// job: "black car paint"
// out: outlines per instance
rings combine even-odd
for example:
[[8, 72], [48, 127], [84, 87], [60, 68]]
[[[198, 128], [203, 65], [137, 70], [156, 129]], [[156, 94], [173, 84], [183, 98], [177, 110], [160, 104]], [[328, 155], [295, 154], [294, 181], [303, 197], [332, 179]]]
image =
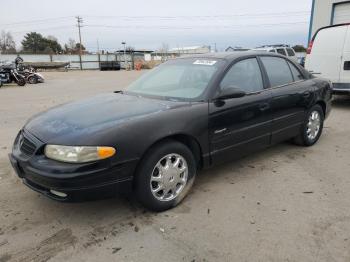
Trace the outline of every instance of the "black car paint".
[[[101, 95], [94, 98], [57, 107], [33, 117], [23, 128], [23, 133], [37, 140], [38, 146], [33, 156], [27, 158], [21, 154], [16, 141], [10, 159], [18, 174], [28, 186], [55, 199], [62, 200], [72, 200], [73, 193], [110, 187], [115, 190], [118, 185], [120, 190], [131, 188], [133, 176], [140, 160], [154, 144], [167, 138], [172, 138], [187, 144], [197, 157], [200, 167], [206, 168], [218, 163], [239, 157], [255, 150], [264, 148], [278, 142], [297, 135], [306, 113], [311, 106], [317, 103], [321, 104], [327, 116], [330, 109], [331, 91], [328, 81], [314, 78], [295, 63], [287, 59], [299, 68], [305, 79], [290, 85], [271, 88], [266, 74], [262, 65], [264, 85], [265, 89], [260, 92], [249, 94], [243, 97], [220, 101], [214, 99], [221, 80], [225, 73], [233, 64], [242, 59], [267, 55], [254, 52], [240, 52], [234, 55], [211, 55], [198, 57], [225, 61], [209, 85], [200, 101], [180, 101], [162, 100], [120, 93]], [[49, 159], [44, 156], [43, 152], [45, 144], [114, 146], [117, 155], [105, 160], [81, 164], [68, 164]], [[51, 194], [50, 189], [68, 193], [68, 198], [61, 198]], [[283, 57], [271, 53], [269, 56]]]

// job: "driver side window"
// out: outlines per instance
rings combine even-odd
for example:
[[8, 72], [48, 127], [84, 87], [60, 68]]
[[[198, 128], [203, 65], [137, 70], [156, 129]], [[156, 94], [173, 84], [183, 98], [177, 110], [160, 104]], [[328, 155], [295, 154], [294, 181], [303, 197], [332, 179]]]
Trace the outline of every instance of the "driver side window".
[[220, 86], [221, 90], [231, 87], [235, 87], [241, 89], [247, 93], [251, 93], [256, 92], [263, 90], [263, 81], [260, 68], [258, 62], [256, 58], [250, 58], [238, 62], [234, 64], [226, 74], [222, 80]]

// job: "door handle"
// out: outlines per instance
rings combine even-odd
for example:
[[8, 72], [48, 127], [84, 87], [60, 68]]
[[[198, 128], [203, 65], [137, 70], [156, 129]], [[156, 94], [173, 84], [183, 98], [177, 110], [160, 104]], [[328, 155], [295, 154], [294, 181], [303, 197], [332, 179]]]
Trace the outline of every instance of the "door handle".
[[269, 103], [264, 103], [259, 105], [259, 109], [262, 111], [264, 111], [270, 108], [270, 107]]

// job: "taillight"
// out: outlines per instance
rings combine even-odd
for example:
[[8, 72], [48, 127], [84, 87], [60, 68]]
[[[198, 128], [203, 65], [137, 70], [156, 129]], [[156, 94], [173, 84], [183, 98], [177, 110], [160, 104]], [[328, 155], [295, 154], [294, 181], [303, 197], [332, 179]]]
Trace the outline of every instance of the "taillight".
[[313, 41], [310, 41], [309, 45], [307, 49], [307, 54], [311, 54], [312, 49], [313, 45]]

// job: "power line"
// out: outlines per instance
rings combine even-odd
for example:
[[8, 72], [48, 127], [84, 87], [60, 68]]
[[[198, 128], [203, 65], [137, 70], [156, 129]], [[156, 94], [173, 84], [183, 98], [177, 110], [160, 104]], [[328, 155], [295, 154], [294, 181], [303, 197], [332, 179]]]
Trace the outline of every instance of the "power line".
[[[266, 13], [252, 13], [232, 14], [210, 15], [190, 15], [186, 16], [182, 15], [170, 16], [161, 16], [157, 15], [145, 16], [106, 16], [88, 15], [84, 15], [85, 17], [96, 18], [102, 18], [109, 19], [107, 18], [126, 19], [166, 19], [170, 20], [179, 19], [191, 19], [189, 20], [203, 19], [232, 18], [243, 17], [247, 18], [262, 17], [281, 17], [305, 15], [309, 15], [310, 11], [295, 11], [293, 12]], [[52, 21], [52, 22], [72, 18], [75, 16], [65, 16], [63, 17], [59, 17], [43, 19], [29, 20], [4, 24], [0, 24], [0, 26], [13, 26], [33, 24], [39, 24], [46, 23]]]
[[220, 29], [230, 29], [246, 27], [267, 27], [282, 26], [295, 25], [302, 24], [306, 24], [309, 22], [307, 21], [301, 21], [299, 22], [282, 23], [266, 24], [259, 24], [237, 25], [203, 25], [181, 26], [150, 26], [134, 25], [130, 26], [126, 25], [117, 25], [95, 24], [87, 24], [86, 27], [108, 28], [131, 29], [153, 29], [166, 30], [170, 29], [187, 30], [199, 29], [201, 28], [205, 29], [209, 28]]
[[49, 21], [53, 21], [62, 20], [69, 18], [75, 18], [72, 16], [67, 16], [63, 17], [51, 18], [46, 19], [32, 20], [30, 20], [18, 22], [4, 24], [0, 24], [0, 26], [14, 26], [23, 24], [28, 25], [26, 24], [44, 23]]
[[298, 11], [294, 12], [290, 12], [268, 13], [258, 13], [232, 14], [210, 15], [193, 15], [185, 16], [181, 15], [173, 16], [160, 16], [156, 15], [146, 16], [106, 16], [88, 15], [84, 15], [85, 17], [98, 18], [118, 18], [125, 19], [123, 18], [132, 19], [136, 19], [134, 18], [141, 19], [177, 19], [179, 18], [184, 19], [203, 18], [208, 18], [239, 17], [262, 17], [269, 16], [267, 17], [276, 16], [281, 16], [302, 15], [308, 15], [311, 13], [308, 11]]
[[31, 29], [20, 31], [16, 31], [12, 32], [11, 30], [11, 34], [15, 34], [26, 33], [36, 31], [43, 31], [52, 30], [63, 29], [72, 28], [72, 25], [63, 25], [65, 26], [51, 27], [47, 28], [35, 29], [29, 30]]

